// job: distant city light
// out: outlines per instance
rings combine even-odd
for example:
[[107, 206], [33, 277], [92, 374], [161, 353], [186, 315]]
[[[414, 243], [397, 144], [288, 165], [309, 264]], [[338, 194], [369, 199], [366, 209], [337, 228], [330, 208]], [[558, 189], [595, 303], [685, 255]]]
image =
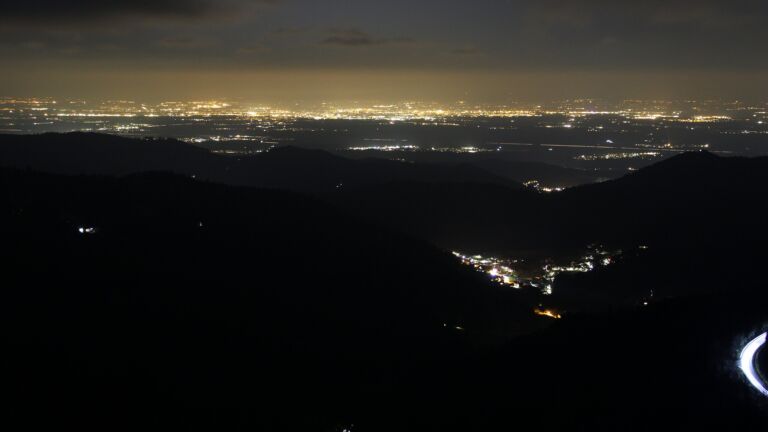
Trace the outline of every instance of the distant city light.
[[523, 185], [536, 191], [544, 193], [561, 192], [567, 188], [560, 186], [544, 186], [537, 180], [530, 180], [523, 183]]

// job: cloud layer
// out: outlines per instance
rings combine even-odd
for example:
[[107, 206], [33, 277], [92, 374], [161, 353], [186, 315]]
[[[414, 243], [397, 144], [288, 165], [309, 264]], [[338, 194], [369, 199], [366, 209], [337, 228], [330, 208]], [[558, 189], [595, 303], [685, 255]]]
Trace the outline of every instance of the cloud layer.
[[[559, 73], [571, 77], [585, 72], [628, 76], [639, 73], [657, 77], [669, 73], [710, 73], [724, 79], [768, 71], [768, 1], [759, 0], [475, 0], [65, 0], [19, 1], [7, 0], [0, 11], [0, 56], [11, 70], [58, 70], [100, 67], [115, 69], [127, 65], [143, 69], [177, 71], [180, 77], [193, 71], [234, 70], [242, 73], [269, 70], [325, 71], [392, 70], [419, 72], [522, 74]], [[10, 73], [0, 70], [0, 81]]]
[[2, 8], [0, 15], [1, 21], [43, 22], [47, 23], [77, 21], [86, 21], [94, 19], [159, 17], [197, 17], [216, 13], [223, 10], [229, 11], [248, 4], [273, 3], [278, 0], [36, 0], [32, 1], [8, 1]]
[[334, 45], [350, 47], [354, 47], [378, 45], [399, 43], [402, 44], [409, 44], [415, 41], [411, 38], [402, 37], [394, 38], [378, 38], [358, 29], [336, 29], [331, 31], [329, 36], [322, 40], [322, 43], [328, 45]]

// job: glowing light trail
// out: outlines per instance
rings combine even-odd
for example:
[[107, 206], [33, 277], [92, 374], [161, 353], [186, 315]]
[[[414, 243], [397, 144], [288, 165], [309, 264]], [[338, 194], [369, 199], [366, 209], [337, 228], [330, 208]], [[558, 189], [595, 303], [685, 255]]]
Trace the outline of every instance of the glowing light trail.
[[767, 333], [763, 333], [763, 334], [754, 339], [745, 346], [740, 355], [740, 367], [751, 384], [764, 395], [768, 397], [768, 391], [755, 369], [755, 356], [765, 343], [768, 335]]

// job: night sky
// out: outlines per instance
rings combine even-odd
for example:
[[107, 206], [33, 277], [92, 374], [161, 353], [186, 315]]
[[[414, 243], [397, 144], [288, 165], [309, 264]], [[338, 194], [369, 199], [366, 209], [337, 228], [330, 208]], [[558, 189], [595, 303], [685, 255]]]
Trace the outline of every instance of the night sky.
[[41, 96], [103, 98], [163, 99], [209, 97], [238, 97], [267, 102], [334, 100], [468, 99], [483, 102], [579, 97], [637, 98], [768, 98], [768, 84], [764, 78], [768, 67], [768, 2], [753, 0], [665, 0], [623, 1], [597, 0], [572, 1], [552, 0], [184, 0], [18, 1], [4, 0], [0, 16], [0, 96]]

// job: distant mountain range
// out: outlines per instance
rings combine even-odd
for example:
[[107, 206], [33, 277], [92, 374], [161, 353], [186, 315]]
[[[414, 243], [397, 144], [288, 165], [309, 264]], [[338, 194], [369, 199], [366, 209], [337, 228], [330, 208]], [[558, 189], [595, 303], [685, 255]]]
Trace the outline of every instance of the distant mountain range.
[[[364, 218], [425, 239], [443, 248], [508, 255], [582, 247], [596, 241], [619, 246], [670, 242], [702, 241], [707, 237], [698, 235], [718, 227], [721, 233], [738, 233], [741, 227], [760, 226], [767, 205], [761, 197], [768, 183], [768, 158], [723, 158], [704, 152], [682, 154], [615, 180], [570, 188], [561, 193], [541, 194], [520, 186], [507, 175], [501, 176], [470, 164], [410, 163], [379, 159], [349, 159], [318, 150], [283, 147], [259, 155], [237, 157], [219, 156], [175, 140], [141, 140], [86, 133], [0, 136], [0, 165], [55, 173], [120, 175], [152, 171], [172, 172], [219, 183], [289, 190], [314, 194]], [[484, 159], [482, 165], [495, 165], [492, 159]]]
[[518, 183], [468, 164], [413, 164], [381, 159], [352, 160], [323, 151], [286, 147], [280, 147], [259, 155], [238, 157], [221, 156], [179, 141], [168, 139], [135, 139], [91, 133], [71, 133], [67, 134], [19, 135], [0, 135], [0, 166], [33, 169], [46, 172], [65, 174], [94, 174], [121, 175], [152, 171], [164, 171], [193, 176], [199, 179], [234, 185], [284, 189], [312, 193], [331, 193], [341, 188], [356, 188], [391, 182], [479, 183], [500, 184], [512, 188], [521, 188]]
[[[119, 175], [152, 171], [171, 172], [212, 182], [310, 193], [333, 205], [343, 213], [431, 242], [442, 249], [514, 257], [547, 257], [572, 254], [590, 244], [600, 243], [616, 249], [648, 246], [656, 260], [655, 266], [678, 264], [692, 268], [700, 263], [716, 261], [709, 269], [722, 277], [737, 277], [743, 285], [751, 270], [729, 273], [730, 266], [741, 265], [752, 270], [764, 254], [759, 243], [768, 239], [763, 221], [768, 205], [763, 196], [768, 184], [768, 158], [722, 158], [706, 152], [685, 153], [614, 180], [574, 187], [559, 193], [545, 194], [523, 187], [508, 174], [498, 175], [468, 163], [411, 163], [373, 158], [351, 159], [316, 150], [283, 146], [255, 156], [220, 156], [175, 140], [132, 139], [87, 133], [0, 136], [0, 165], [57, 173]], [[687, 292], [670, 267], [663, 270], [667, 293]], [[510, 167], [508, 162], [484, 158], [479, 165], [489, 167]], [[646, 288], [638, 285], [630, 299], [637, 299]], [[647, 283], [643, 277], [634, 277], [633, 281]], [[593, 290], [602, 284], [592, 281]], [[545, 165], [539, 168], [545, 171], [553, 169]], [[590, 296], [579, 294], [580, 300]], [[625, 284], [628, 293], [632, 284]]]
[[391, 158], [421, 163], [454, 165], [459, 164], [470, 164], [489, 172], [519, 183], [525, 183], [536, 179], [544, 187], [570, 187], [602, 181], [619, 176], [624, 172], [609, 170], [583, 170], [565, 167], [548, 163], [516, 159], [520, 156], [514, 152], [489, 152], [465, 153], [422, 151], [389, 151], [385, 153], [374, 151], [342, 151], [342, 155], [352, 158], [363, 158], [380, 157], [384, 154]]

